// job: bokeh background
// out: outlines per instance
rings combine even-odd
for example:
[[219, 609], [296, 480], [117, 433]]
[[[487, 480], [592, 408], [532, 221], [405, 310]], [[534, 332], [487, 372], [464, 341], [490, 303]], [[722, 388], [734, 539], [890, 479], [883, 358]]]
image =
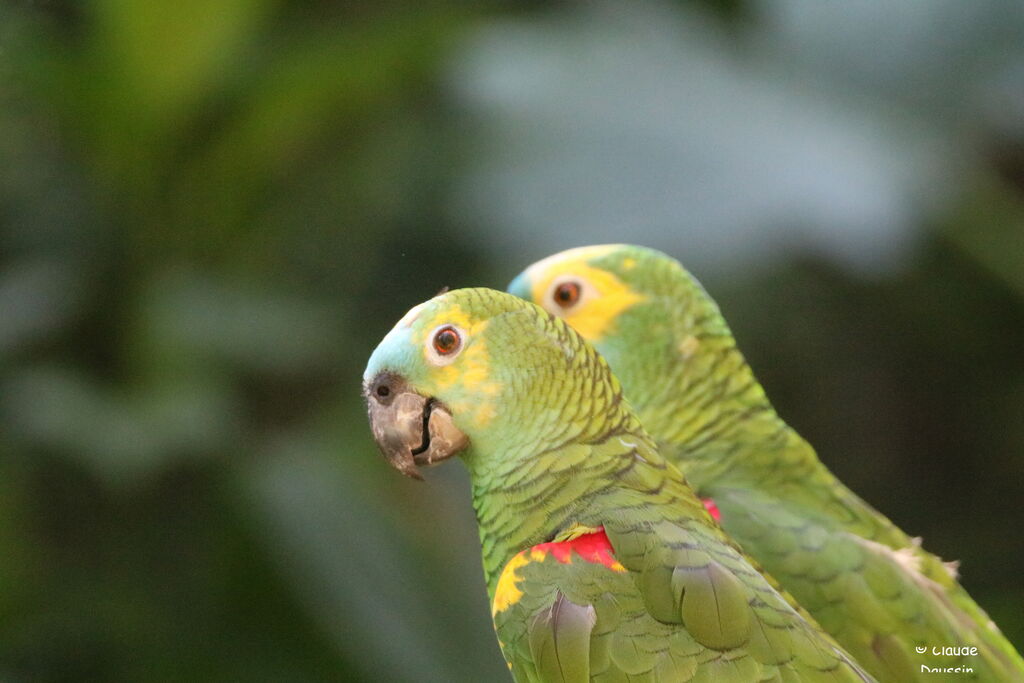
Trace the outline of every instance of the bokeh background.
[[444, 286], [505, 285], [522, 266], [557, 249], [624, 240], [659, 247], [684, 261], [715, 295], [782, 414], [817, 446], [824, 461], [856, 490], [942, 557], [962, 559], [963, 582], [1019, 646], [1024, 646], [1024, 30], [1024, 5], [1010, 0], [821, 3], [814, 0], [727, 0], [719, 2], [326, 2], [314, 0], [9, 0], [0, 5], [0, 678], [10, 681], [489, 681], [507, 676], [491, 631], [465, 474], [457, 463], [432, 470], [425, 485], [401, 478], [377, 455], [365, 422], [358, 378], [372, 347], [406, 310]]

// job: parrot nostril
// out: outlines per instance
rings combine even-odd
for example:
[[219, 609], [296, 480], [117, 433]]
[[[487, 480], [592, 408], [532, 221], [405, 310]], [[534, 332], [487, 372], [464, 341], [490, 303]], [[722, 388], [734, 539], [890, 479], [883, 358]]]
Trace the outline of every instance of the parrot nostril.
[[390, 373], [381, 373], [370, 383], [367, 395], [380, 404], [386, 406], [390, 404], [400, 392], [401, 384], [401, 379]]

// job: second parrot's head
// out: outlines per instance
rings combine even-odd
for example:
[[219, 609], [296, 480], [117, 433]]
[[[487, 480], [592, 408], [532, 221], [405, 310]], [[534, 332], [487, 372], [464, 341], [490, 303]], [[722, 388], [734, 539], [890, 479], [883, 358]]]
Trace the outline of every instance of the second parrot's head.
[[621, 391], [603, 359], [568, 326], [532, 304], [502, 292], [479, 288], [446, 292], [411, 309], [385, 337], [371, 355], [362, 380], [374, 438], [388, 461], [407, 476], [420, 478], [417, 467], [432, 464], [460, 453], [478, 461], [499, 453], [505, 458], [558, 446], [567, 441], [594, 435], [603, 411], [617, 409]]
[[[539, 305], [552, 314], [562, 318], [596, 347], [607, 358], [616, 374], [626, 383], [628, 392], [634, 391], [626, 378], [654, 372], [652, 362], [656, 357], [672, 361], [683, 356], [706, 326], [718, 327], [722, 323], [718, 307], [696, 280], [678, 261], [660, 251], [631, 245], [601, 245], [563, 251], [530, 265], [509, 286], [510, 293]], [[646, 359], [647, 365], [642, 369], [633, 367], [637, 359]], [[646, 381], [654, 381], [657, 375], [651, 375]]]
[[697, 280], [675, 260], [663, 253], [649, 248], [620, 244], [582, 247], [561, 252], [534, 263], [512, 281], [508, 292], [534, 303], [567, 322], [598, 349], [624, 384], [626, 393], [652, 433], [657, 422], [647, 409], [663, 410], [667, 405], [662, 392], [668, 379], [677, 376], [702, 355], [704, 342], [711, 337], [731, 336], [715, 304]]

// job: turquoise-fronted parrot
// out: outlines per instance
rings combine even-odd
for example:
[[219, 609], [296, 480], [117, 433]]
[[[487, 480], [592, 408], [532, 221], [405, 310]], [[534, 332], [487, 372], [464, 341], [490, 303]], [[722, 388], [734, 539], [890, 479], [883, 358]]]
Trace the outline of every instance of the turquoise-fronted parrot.
[[508, 290], [568, 322], [600, 351], [624, 386], [626, 396], [668, 460], [678, 466], [721, 523], [725, 530], [819, 621], [869, 672], [883, 681], [935, 681], [935, 673], [949, 673], [955, 680], [1024, 681], [1024, 661], [989, 618], [958, 583], [955, 564], [942, 562], [837, 480], [818, 458], [813, 448], [778, 416], [741, 353], [714, 300], [678, 262], [659, 251], [628, 245], [606, 245], [568, 250], [533, 264], [514, 280]]
[[486, 289], [462, 289], [442, 294], [410, 310], [373, 351], [363, 378], [372, 434], [388, 461], [406, 475], [420, 477], [418, 468], [459, 454], [469, 471], [495, 630], [515, 681], [535, 683], [737, 681], [872, 681], [830, 637], [770, 585], [713, 520], [676, 468], [666, 463], [630, 409], [606, 363], [572, 328], [534, 305], [505, 293]]

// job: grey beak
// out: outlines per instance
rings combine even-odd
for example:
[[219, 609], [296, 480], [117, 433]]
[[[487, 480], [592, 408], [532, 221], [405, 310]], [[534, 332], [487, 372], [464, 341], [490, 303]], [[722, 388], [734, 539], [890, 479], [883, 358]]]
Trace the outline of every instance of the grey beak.
[[461, 452], [468, 444], [468, 438], [454, 425], [451, 415], [443, 405], [412, 390], [402, 378], [391, 373], [382, 373], [366, 384], [364, 391], [368, 405], [369, 421], [376, 443], [390, 465], [410, 478], [423, 479], [416, 467], [433, 464]]

